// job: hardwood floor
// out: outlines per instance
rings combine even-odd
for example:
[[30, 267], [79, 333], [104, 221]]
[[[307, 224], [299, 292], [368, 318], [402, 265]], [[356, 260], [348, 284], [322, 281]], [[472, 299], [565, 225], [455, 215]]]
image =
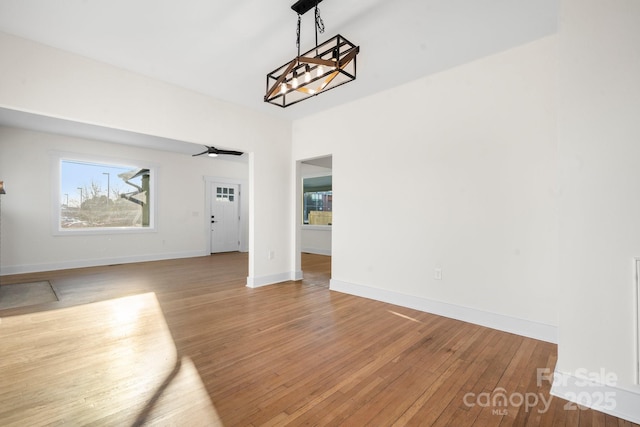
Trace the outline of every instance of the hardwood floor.
[[[303, 254], [305, 280], [252, 289], [246, 287], [247, 254], [231, 253], [199, 258], [110, 266], [3, 277], [3, 284], [49, 280], [58, 295], [58, 302], [0, 311], [0, 425], [190, 425], [260, 426], [305, 425], [386, 426], [633, 426], [629, 422], [571, 405], [565, 410], [566, 401], [549, 396], [550, 383], [537, 379], [537, 368], [553, 370], [557, 356], [555, 345], [413, 310], [329, 291], [330, 257]], [[501, 391], [510, 405], [500, 406]], [[519, 403], [520, 396], [531, 404]]]

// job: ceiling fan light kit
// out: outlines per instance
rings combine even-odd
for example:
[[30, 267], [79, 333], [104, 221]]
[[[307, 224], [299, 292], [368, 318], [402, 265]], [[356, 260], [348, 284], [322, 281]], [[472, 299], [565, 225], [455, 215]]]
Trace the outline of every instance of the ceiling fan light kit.
[[[359, 46], [355, 45], [339, 34], [320, 44], [317, 42], [318, 31], [323, 32], [324, 28], [317, 5], [323, 0], [300, 0], [291, 7], [298, 15], [297, 43], [298, 54], [293, 60], [285, 64], [268, 74], [264, 101], [284, 108], [356, 79], [356, 57], [359, 52]], [[316, 47], [300, 55], [300, 28], [301, 16], [312, 8], [315, 8]]]

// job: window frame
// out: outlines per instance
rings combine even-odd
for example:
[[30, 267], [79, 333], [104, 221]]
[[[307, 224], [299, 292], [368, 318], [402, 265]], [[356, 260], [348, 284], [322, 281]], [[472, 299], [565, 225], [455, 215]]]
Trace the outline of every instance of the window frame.
[[[157, 232], [157, 178], [159, 171], [159, 167], [151, 162], [134, 159], [126, 159], [93, 154], [51, 151], [50, 155], [51, 159], [52, 207], [52, 235], [57, 236], [73, 236], [129, 234], [152, 233]], [[133, 169], [149, 169], [149, 196], [150, 200], [149, 213], [149, 226], [143, 227], [101, 227], [79, 228], [62, 228], [61, 223], [61, 215], [62, 197], [61, 193], [62, 179], [62, 161], [76, 162], [108, 166], [125, 167]]]

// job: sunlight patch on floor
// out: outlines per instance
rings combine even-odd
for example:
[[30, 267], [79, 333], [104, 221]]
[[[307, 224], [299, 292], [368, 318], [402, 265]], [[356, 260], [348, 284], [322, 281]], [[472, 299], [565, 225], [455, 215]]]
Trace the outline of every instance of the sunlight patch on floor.
[[424, 323], [416, 319], [406, 315], [390, 310], [388, 310], [388, 312], [395, 315], [408, 320], [418, 323]]
[[77, 306], [3, 318], [0, 327], [0, 413], [4, 425], [85, 424], [137, 425], [154, 424], [222, 425], [193, 362], [187, 357], [179, 357], [161, 308], [154, 293], [147, 293]]

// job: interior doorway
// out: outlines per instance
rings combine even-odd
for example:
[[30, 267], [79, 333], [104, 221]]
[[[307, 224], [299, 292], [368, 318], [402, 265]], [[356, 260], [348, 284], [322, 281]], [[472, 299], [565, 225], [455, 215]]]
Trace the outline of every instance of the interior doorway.
[[296, 167], [296, 220], [297, 224], [296, 249], [296, 270], [302, 273], [302, 253], [330, 257], [332, 252], [333, 204], [333, 190], [332, 155], [298, 161]]

